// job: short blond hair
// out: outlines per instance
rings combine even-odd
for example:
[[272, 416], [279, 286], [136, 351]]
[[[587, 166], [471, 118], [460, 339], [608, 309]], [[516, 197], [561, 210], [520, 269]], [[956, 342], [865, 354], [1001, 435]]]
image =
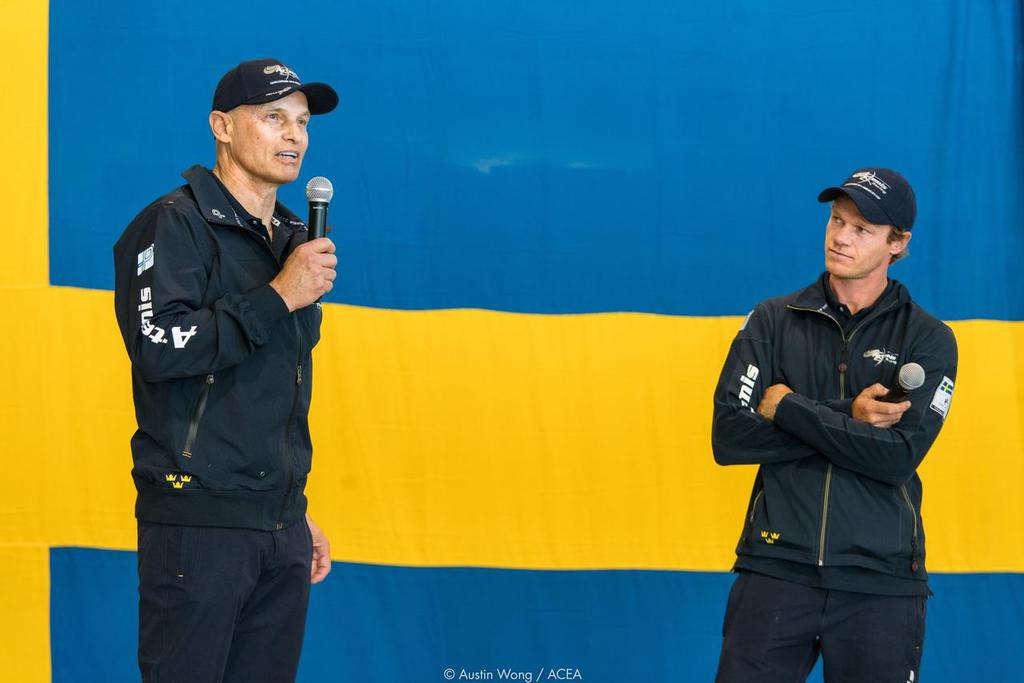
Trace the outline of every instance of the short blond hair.
[[[905, 230], [893, 225], [890, 225], [890, 232], [886, 242], [891, 243], [904, 240], [909, 231]], [[909, 256], [909, 250], [906, 246], [900, 253], [891, 255], [890, 260], [890, 264]]]

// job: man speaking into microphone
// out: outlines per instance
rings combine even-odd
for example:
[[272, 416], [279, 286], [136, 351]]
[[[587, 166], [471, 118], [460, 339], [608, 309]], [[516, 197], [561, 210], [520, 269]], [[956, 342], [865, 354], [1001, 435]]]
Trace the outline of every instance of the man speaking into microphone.
[[311, 351], [319, 339], [321, 312], [318, 299], [332, 289], [337, 261], [333, 243], [324, 237], [309, 240], [305, 224], [277, 200], [277, 188], [297, 179], [307, 147], [310, 116], [331, 112], [339, 102], [335, 90], [323, 83], [302, 83], [295, 71], [277, 59], [243, 61], [221, 78], [214, 93], [209, 122], [217, 150], [213, 170], [195, 165], [184, 172], [185, 184], [150, 204], [130, 223], [114, 247], [116, 316], [131, 363], [137, 430], [131, 440], [137, 494], [139, 601], [139, 665], [144, 681], [290, 681], [295, 679], [304, 632], [310, 585], [323, 580], [330, 570], [329, 541], [306, 513], [305, 486], [313, 452], [307, 420], [311, 394]]
[[824, 681], [917, 681], [923, 645], [926, 600], [929, 593], [925, 563], [925, 537], [921, 517], [922, 485], [916, 471], [940, 431], [949, 410], [957, 368], [957, 347], [951, 330], [915, 303], [904, 285], [887, 277], [890, 265], [905, 256], [916, 214], [916, 198], [902, 175], [881, 167], [855, 171], [842, 185], [822, 190], [819, 202], [832, 202], [824, 239], [826, 273], [804, 290], [760, 303], [748, 316], [731, 346], [715, 393], [712, 444], [716, 461], [721, 465], [759, 464], [737, 547], [736, 579], [727, 603], [717, 681], [751, 683], [805, 680], [820, 654], [824, 660]]

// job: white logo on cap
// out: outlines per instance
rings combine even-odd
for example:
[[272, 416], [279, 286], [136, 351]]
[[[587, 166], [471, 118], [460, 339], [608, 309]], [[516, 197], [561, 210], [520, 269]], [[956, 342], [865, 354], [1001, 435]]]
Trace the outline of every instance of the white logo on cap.
[[845, 186], [857, 187], [869, 193], [877, 199], [881, 199], [878, 194], [871, 190], [872, 187], [880, 191], [882, 195], [886, 194], [891, 187], [880, 179], [875, 172], [867, 171], [861, 171], [853, 174], [852, 177], [857, 179], [857, 183], [846, 183]]
[[291, 79], [296, 81], [300, 81], [299, 76], [294, 71], [283, 65], [277, 64], [279, 65], [266, 66], [263, 71], [266, 75], [270, 75], [276, 73], [288, 79]]

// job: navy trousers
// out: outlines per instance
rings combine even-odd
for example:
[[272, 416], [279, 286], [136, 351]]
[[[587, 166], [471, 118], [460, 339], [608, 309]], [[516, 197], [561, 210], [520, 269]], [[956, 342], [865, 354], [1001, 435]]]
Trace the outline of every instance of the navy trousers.
[[918, 683], [924, 635], [926, 597], [882, 596], [814, 588], [749, 572], [741, 572], [730, 591], [723, 627], [723, 641], [716, 683], [784, 683], [805, 681], [820, 654], [823, 659], [825, 683]]
[[139, 664], [143, 682], [152, 683], [215, 683], [291, 682], [295, 680], [304, 633], [310, 586], [312, 539], [304, 521], [278, 531], [159, 525], [139, 522], [138, 550], [139, 602]]

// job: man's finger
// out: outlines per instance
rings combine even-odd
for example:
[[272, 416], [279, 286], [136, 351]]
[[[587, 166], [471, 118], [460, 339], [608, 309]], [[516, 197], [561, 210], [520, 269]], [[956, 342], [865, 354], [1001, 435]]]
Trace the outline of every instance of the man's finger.
[[890, 390], [879, 382], [865, 389], [863, 393], [872, 398], [876, 398], [885, 395]]
[[872, 411], [879, 414], [886, 415], [902, 415], [911, 405], [909, 401], [905, 401], [898, 403], [875, 401], [874, 405], [872, 405]]
[[330, 559], [328, 550], [320, 546], [314, 547], [314, 553], [311, 570], [311, 582], [315, 584], [321, 582], [329, 573], [331, 569]]
[[322, 237], [306, 242], [298, 248], [305, 248], [313, 251], [317, 253], [335, 253], [335, 244], [328, 238]]

